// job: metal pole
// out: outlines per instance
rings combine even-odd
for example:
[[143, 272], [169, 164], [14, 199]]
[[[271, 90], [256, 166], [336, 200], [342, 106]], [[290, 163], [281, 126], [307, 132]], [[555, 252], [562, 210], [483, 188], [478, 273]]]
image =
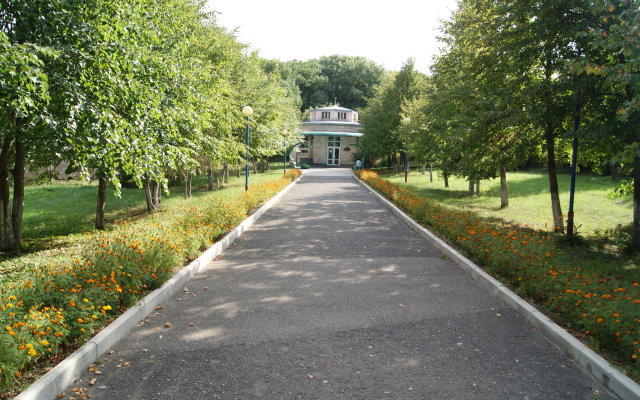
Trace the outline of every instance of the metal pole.
[[249, 146], [249, 118], [247, 115], [246, 120], [245, 142], [246, 151], [246, 155], [245, 174], [245, 191], [248, 191], [249, 168], [249, 150], [248, 152]]
[[283, 171], [286, 175], [286, 161], [287, 157], [286, 144], [285, 146], [284, 152], [283, 167]]
[[574, 231], [574, 201], [575, 191], [576, 171], [578, 147], [578, 139], [577, 134], [579, 127], [580, 96], [579, 89], [576, 88], [574, 98], [574, 117], [573, 134], [574, 132], [572, 158], [571, 175], [570, 192], [569, 209], [567, 217], [567, 235], [573, 235]]
[[407, 182], [408, 170], [409, 169], [408, 162], [408, 135], [406, 135], [405, 142], [405, 170], [404, 179], [405, 183]]

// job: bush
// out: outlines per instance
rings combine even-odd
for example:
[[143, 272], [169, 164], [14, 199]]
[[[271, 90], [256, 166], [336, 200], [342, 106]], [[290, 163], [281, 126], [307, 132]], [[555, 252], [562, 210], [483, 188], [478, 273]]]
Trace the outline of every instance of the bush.
[[310, 165], [305, 163], [302, 163], [300, 166], [301, 169], [309, 169], [310, 167]]

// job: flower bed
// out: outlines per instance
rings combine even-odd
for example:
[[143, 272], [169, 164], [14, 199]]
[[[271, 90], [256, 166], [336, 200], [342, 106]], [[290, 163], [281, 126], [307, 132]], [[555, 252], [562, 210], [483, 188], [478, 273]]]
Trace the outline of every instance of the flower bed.
[[596, 265], [575, 265], [559, 247], [555, 235], [548, 233], [491, 221], [471, 213], [449, 208], [418, 195], [407, 189], [379, 178], [375, 172], [362, 170], [356, 172], [361, 179], [401, 207], [418, 222], [430, 228], [456, 247], [493, 276], [507, 284], [518, 294], [533, 299], [544, 312], [577, 335], [590, 343], [593, 348], [604, 352], [623, 367], [629, 375], [637, 380], [640, 376], [640, 286], [637, 280], [627, 278], [622, 271], [615, 272], [599, 271]]
[[30, 277], [17, 284], [8, 284], [0, 289], [0, 388], [10, 386], [16, 376], [20, 376], [26, 367], [57, 353], [66, 346], [81, 343], [149, 292], [161, 286], [174, 272], [244, 220], [253, 209], [276, 194], [301, 174], [296, 170], [290, 170], [284, 177], [273, 182], [253, 186], [251, 190], [227, 201], [221, 201], [192, 208], [181, 219], [143, 228], [120, 220], [114, 230], [100, 233], [88, 240], [83, 250], [84, 257], [72, 259], [64, 266], [33, 267]]

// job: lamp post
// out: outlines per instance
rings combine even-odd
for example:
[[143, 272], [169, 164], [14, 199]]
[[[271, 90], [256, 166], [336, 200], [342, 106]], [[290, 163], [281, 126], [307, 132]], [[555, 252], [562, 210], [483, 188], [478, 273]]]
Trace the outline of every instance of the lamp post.
[[[405, 134], [405, 164], [404, 179], [405, 183], [407, 182], [408, 172], [409, 167], [408, 162], [408, 137], [409, 133], [407, 127], [407, 130]], [[410, 124], [411, 120], [408, 116], [403, 119], [403, 121], [406, 127]]]
[[287, 152], [286, 143], [286, 139], [288, 135], [288, 131], [287, 130], [283, 130], [281, 134], [282, 134], [283, 138], [284, 157], [283, 160], [283, 173], [287, 174], [286, 173]]
[[248, 187], [249, 165], [249, 120], [250, 117], [253, 113], [253, 109], [247, 105], [242, 109], [242, 113], [246, 116], [245, 131], [245, 142], [246, 154], [245, 175], [245, 191], [248, 191]]

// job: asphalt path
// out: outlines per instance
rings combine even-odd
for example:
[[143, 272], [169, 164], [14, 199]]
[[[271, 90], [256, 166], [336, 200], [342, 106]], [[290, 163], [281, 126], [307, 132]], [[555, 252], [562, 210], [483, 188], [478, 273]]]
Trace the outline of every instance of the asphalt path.
[[79, 399], [86, 391], [95, 399], [500, 399], [589, 400], [614, 398], [595, 381], [512, 310], [481, 289], [462, 270], [409, 229], [354, 179], [349, 169], [312, 169], [272, 208], [219, 259], [193, 278], [183, 291], [155, 311], [66, 392]]

